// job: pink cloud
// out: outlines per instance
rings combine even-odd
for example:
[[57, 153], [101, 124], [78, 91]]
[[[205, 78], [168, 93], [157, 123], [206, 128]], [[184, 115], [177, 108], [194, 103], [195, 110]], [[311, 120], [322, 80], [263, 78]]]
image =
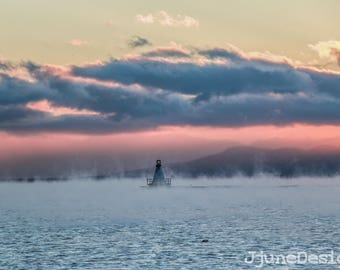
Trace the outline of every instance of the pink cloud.
[[99, 113], [93, 111], [87, 110], [79, 110], [72, 108], [65, 107], [55, 106], [50, 102], [46, 100], [42, 100], [42, 101], [35, 102], [31, 102], [26, 105], [27, 108], [34, 110], [42, 111], [48, 113], [49, 113], [54, 116], [73, 115], [99, 115]]

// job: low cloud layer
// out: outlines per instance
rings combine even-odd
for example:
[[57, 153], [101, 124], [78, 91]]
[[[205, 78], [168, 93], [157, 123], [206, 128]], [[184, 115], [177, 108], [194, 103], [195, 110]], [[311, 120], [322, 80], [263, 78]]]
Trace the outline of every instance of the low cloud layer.
[[168, 125], [181, 126], [206, 126], [233, 127], [263, 125], [287, 125], [295, 123], [340, 125], [340, 74], [296, 66], [291, 62], [264, 56], [258, 57], [248, 55], [238, 50], [218, 48], [201, 50], [196, 48], [190, 52], [173, 48], [158, 48], [142, 55], [132, 56], [89, 65], [68, 67], [42, 66], [31, 63], [18, 64], [3, 62], [0, 71], [0, 130], [15, 133], [54, 132], [109, 133], [146, 130]]

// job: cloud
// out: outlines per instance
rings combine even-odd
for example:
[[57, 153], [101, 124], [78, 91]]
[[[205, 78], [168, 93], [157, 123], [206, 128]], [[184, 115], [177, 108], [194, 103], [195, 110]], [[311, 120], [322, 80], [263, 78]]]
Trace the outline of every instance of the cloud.
[[153, 24], [155, 22], [155, 18], [154, 15], [150, 14], [144, 15], [139, 14], [137, 15], [136, 16], [136, 20], [139, 22], [146, 24]]
[[90, 43], [88, 41], [77, 39], [73, 39], [69, 41], [69, 44], [76, 47], [81, 47], [86, 46]]
[[330, 53], [332, 56], [336, 58], [337, 62], [337, 63], [340, 67], [340, 49], [334, 48], [332, 48]]
[[128, 42], [128, 46], [131, 48], [136, 48], [140, 47], [149, 46], [153, 44], [148, 40], [145, 38], [138, 36], [133, 36], [133, 38], [132, 36]]
[[185, 15], [180, 15], [180, 14], [173, 16], [162, 10], [153, 14], [151, 13], [144, 15], [140, 14], [136, 15], [136, 20], [141, 23], [146, 24], [152, 24], [157, 23], [163, 26], [176, 27], [182, 26], [187, 28], [192, 27], [198, 27], [200, 22], [192, 17]]
[[187, 51], [183, 49], [170, 47], [164, 47], [162, 48], [158, 48], [148, 52], [144, 53], [143, 56], [150, 57], [163, 57], [168, 58], [188, 58], [190, 57], [190, 53]]
[[0, 105], [0, 124], [10, 124], [14, 122], [20, 122], [33, 121], [36, 119], [41, 119], [45, 116], [44, 113], [38, 111], [32, 110], [23, 106], [18, 105], [10, 106], [4, 106]]
[[201, 126], [234, 127], [262, 125], [319, 124], [329, 124], [340, 125], [340, 76], [337, 72], [332, 73], [294, 65], [293, 61], [277, 58], [247, 54], [239, 50], [219, 48], [187, 51], [176, 48], [156, 48], [148, 53], [86, 65], [68, 67], [43, 66], [28, 62], [17, 65], [11, 64], [14, 68], [23, 69], [29, 74], [29, 80], [6, 74], [6, 70], [0, 73], [0, 130], [14, 133], [31, 132], [43, 132], [112, 133], [152, 129], [164, 126]]
[[48, 113], [52, 115], [53, 116], [76, 115], [98, 115], [99, 113], [83, 109], [79, 110], [80, 109], [74, 109], [66, 107], [60, 106], [55, 106], [48, 101], [46, 100], [41, 100], [43, 101], [31, 102], [27, 103], [26, 108], [36, 111], [39, 111]]
[[211, 59], [219, 59], [217, 58], [229, 59], [233, 61], [242, 60], [243, 60], [246, 58], [237, 51], [231, 49], [229, 50], [221, 48], [215, 48], [213, 49], [197, 50], [197, 52], [198, 54], [208, 58]]
[[[171, 92], [184, 94], [197, 95], [222, 95], [226, 96], [243, 93], [292, 93], [300, 91], [304, 91], [305, 87], [311, 87], [312, 82], [309, 75], [305, 72], [298, 70], [284, 63], [278, 64], [261, 60], [250, 60], [243, 58], [239, 55], [230, 51], [225, 51], [225, 55], [231, 54], [225, 61], [206, 59], [202, 64], [194, 59], [178, 62], [161, 60], [148, 57], [127, 58], [113, 61], [100, 65], [87, 67], [75, 67], [73, 71], [75, 75], [86, 77], [90, 77], [106, 81], [116, 81], [126, 85], [139, 84], [145, 87], [164, 89]], [[206, 51], [199, 52], [199, 54], [206, 54]], [[217, 53], [221, 53], [221, 49], [218, 49]], [[212, 54], [213, 50], [209, 52]]]
[[329, 60], [336, 60], [338, 65], [340, 66], [340, 41], [331, 40], [329, 41], [321, 41], [314, 45], [309, 45], [309, 47], [318, 53], [321, 58], [325, 58]]
[[7, 71], [13, 68], [14, 68], [13, 64], [10, 62], [6, 60], [0, 59], [0, 71], [2, 70]]

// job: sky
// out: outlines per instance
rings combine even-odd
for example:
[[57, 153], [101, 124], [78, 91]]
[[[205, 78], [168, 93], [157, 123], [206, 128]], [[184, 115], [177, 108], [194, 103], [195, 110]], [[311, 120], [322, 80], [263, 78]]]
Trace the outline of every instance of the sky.
[[110, 171], [148, 166], [154, 159], [162, 158], [169, 162], [189, 159], [217, 152], [236, 145], [259, 145], [265, 147], [297, 147], [306, 149], [323, 145], [339, 148], [340, 142], [340, 34], [338, 30], [340, 2], [336, 0], [267, 1], [263, 0], [161, 1], [63, 0], [55, 1], [33, 0], [2, 0], [0, 4], [0, 136], [1, 140], [0, 171], [2, 175], [55, 173], [59, 171], [77, 172], [87, 168], [87, 172]]

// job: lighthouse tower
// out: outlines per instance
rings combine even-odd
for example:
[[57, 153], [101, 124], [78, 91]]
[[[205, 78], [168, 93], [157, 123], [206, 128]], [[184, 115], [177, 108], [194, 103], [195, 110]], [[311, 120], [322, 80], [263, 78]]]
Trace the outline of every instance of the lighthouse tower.
[[149, 178], [147, 179], [147, 183], [149, 186], [166, 185], [171, 185], [171, 178], [165, 178], [162, 168], [161, 160], [157, 160], [154, 174], [153, 178]]

